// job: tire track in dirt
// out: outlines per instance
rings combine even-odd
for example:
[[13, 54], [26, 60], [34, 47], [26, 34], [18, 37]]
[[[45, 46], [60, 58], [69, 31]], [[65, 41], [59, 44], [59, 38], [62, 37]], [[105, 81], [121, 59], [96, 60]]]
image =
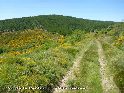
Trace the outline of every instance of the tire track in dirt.
[[56, 88], [55, 88], [53, 93], [64, 93], [66, 92], [64, 91], [68, 89], [62, 89], [63, 88], [68, 88], [68, 85], [66, 84], [69, 79], [74, 79], [75, 78], [74, 71], [78, 71], [79, 70], [80, 62], [83, 57], [83, 56], [88, 49], [89, 49], [93, 42], [94, 41], [90, 41], [89, 43], [85, 48], [84, 50], [83, 48], [77, 56], [75, 60], [74, 61], [73, 65], [67, 73], [63, 78], [60, 85]]
[[103, 49], [101, 44], [100, 41], [96, 40], [96, 43], [98, 48], [98, 52], [100, 65], [100, 69], [101, 79], [103, 91], [103, 93], [120, 93], [118, 88], [113, 80], [113, 78], [110, 73], [109, 69], [107, 65], [107, 61], [105, 57]]

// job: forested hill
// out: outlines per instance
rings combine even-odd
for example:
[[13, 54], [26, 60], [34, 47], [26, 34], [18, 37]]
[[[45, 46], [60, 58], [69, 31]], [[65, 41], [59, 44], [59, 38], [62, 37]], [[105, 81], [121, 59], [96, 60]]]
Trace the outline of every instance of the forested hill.
[[18, 18], [2, 20], [0, 22], [0, 32], [12, 31], [16, 31], [28, 29], [41, 28], [51, 32], [57, 33], [65, 35], [69, 34], [76, 29], [78, 29], [86, 31], [93, 31], [97, 29], [98, 30], [105, 28], [106, 28], [111, 25], [115, 23], [114, 22], [108, 21], [99, 21], [84, 19], [67, 16], [57, 15], [42, 15], [38, 16], [28, 17]]

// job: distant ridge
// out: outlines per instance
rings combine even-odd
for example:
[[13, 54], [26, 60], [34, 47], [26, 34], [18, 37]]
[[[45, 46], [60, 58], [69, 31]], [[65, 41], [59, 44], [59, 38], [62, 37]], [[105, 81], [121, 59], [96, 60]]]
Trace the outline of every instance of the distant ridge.
[[98, 30], [99, 30], [103, 28], [107, 28], [109, 26], [114, 24], [116, 22], [108, 21], [101, 21], [91, 20], [80, 18], [73, 17], [69, 16], [57, 15], [41, 15], [37, 16], [27, 17], [17, 18], [2, 20], [0, 20], [0, 32], [13, 31], [17, 31], [29, 29], [41, 28], [46, 30], [50, 32], [57, 33], [65, 35], [69, 34], [73, 31], [77, 29], [85, 31], [93, 31], [97, 29]]

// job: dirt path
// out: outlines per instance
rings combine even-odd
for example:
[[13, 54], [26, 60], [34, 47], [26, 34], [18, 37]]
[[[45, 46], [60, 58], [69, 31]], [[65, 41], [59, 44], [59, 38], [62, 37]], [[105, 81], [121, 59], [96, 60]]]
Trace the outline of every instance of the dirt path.
[[67, 88], [68, 90], [68, 88], [67, 84], [66, 84], [69, 79], [71, 79], [71, 80], [75, 78], [74, 71], [78, 71], [79, 70], [80, 62], [83, 57], [83, 56], [87, 50], [88, 50], [92, 43], [92, 41], [88, 44], [87, 48], [86, 46], [84, 50], [83, 48], [77, 56], [75, 60], [74, 59], [74, 64], [73, 65], [64, 77], [61, 82], [60, 86], [57, 87], [59, 88], [55, 88], [53, 93], [64, 93], [66, 89], [61, 89], [63, 88]]
[[114, 84], [113, 78], [110, 73], [109, 68], [107, 66], [107, 61], [105, 57], [103, 49], [101, 44], [100, 41], [96, 40], [96, 41], [98, 48], [98, 52], [100, 65], [100, 69], [101, 79], [103, 89], [103, 93], [119, 93], [119, 90], [115, 83]]

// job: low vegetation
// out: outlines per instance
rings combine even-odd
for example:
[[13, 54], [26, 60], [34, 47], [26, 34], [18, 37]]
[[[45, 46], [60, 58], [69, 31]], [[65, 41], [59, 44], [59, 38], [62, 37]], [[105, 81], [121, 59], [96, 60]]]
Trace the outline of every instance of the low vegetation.
[[[43, 15], [41, 16], [28, 17], [3, 20], [0, 21], [0, 92], [3, 93], [44, 93], [52, 93], [54, 88], [58, 86], [60, 82], [73, 65], [74, 60], [77, 54], [82, 50], [82, 46], [86, 46], [89, 41], [97, 39], [102, 43], [103, 48], [106, 58], [108, 67], [113, 77], [114, 81], [120, 90], [121, 93], [123, 93], [124, 87], [124, 55], [124, 24], [117, 22], [110, 22], [90, 20], [83, 19], [66, 16], [58, 15]], [[82, 88], [79, 90], [67, 90], [67, 93], [102, 93], [103, 91], [101, 84], [101, 78], [99, 69], [100, 67], [98, 60], [98, 55], [97, 51], [98, 49], [95, 42], [94, 42], [90, 48], [86, 51], [80, 63], [79, 71], [74, 72], [76, 78], [70, 79], [67, 83], [69, 87], [75, 87]]]
[[105, 51], [106, 57], [108, 61], [108, 63], [107, 63], [113, 76], [114, 81], [120, 90], [121, 93], [123, 93], [124, 91], [124, 60], [123, 62], [124, 59], [123, 54], [124, 56], [124, 51], [120, 49], [116, 48], [118, 47], [113, 46], [108, 43], [104, 42], [103, 45]]
[[[8, 91], [17, 93], [17, 91], [24, 92], [24, 93], [36, 91], [36, 92], [40, 91], [45, 92], [47, 93], [52, 91], [52, 90], [58, 83], [62, 78], [62, 77], [65, 73], [72, 65], [72, 61], [75, 57], [75, 56], [79, 51], [81, 44], [82, 37], [83, 38], [85, 38], [85, 34], [81, 34], [84, 32], [80, 31], [75, 31], [72, 35], [68, 36], [64, 36], [62, 35], [49, 33], [39, 29], [34, 29], [36, 30], [30, 30], [15, 32], [3, 33], [0, 37], [1, 44], [0, 53], [1, 51], [0, 58], [0, 73], [1, 71], [0, 78], [0, 91], [3, 92], [8, 92]], [[46, 89], [37, 90], [29, 89], [24, 89], [20, 90], [15, 88], [17, 87], [21, 87], [19, 88], [26, 87], [24, 88], [35, 87], [42, 87]]]
[[85, 54], [82, 59], [80, 63], [79, 71], [75, 72], [75, 74], [76, 78], [72, 80], [69, 80], [68, 83], [69, 87], [78, 88], [76, 89], [68, 90], [67, 93], [102, 93], [102, 91], [100, 72], [99, 70], [100, 66], [98, 60], [97, 45], [96, 47], [95, 42], [90, 48], [90, 49], [85, 52]]

